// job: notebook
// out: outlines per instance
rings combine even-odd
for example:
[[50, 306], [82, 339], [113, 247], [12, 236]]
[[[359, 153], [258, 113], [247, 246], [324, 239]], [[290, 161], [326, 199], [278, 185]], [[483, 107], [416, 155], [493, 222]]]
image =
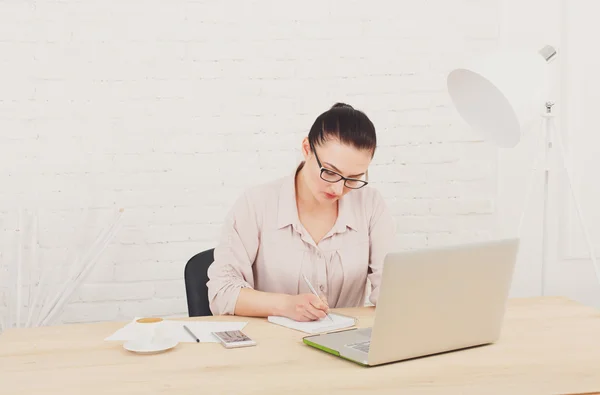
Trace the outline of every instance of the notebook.
[[330, 313], [329, 315], [333, 320], [333, 322], [327, 317], [317, 321], [301, 322], [290, 319], [286, 317], [276, 316], [269, 316], [268, 321], [272, 323], [303, 332], [311, 334], [315, 334], [333, 331], [353, 327], [356, 323], [356, 318]]

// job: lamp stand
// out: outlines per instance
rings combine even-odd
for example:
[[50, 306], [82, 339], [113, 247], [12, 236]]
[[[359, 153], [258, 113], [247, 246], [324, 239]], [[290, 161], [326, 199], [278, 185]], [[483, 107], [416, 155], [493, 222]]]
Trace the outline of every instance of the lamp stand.
[[546, 294], [547, 266], [547, 241], [549, 236], [548, 225], [547, 223], [549, 214], [548, 209], [549, 185], [550, 172], [552, 165], [551, 161], [552, 137], [552, 124], [554, 120], [554, 115], [552, 112], [553, 102], [548, 101], [545, 105], [546, 111], [542, 116], [544, 120], [545, 139], [544, 162], [544, 187], [543, 210], [543, 219], [542, 224], [543, 228], [542, 243], [542, 259], [541, 263], [542, 267], [541, 284], [541, 294], [542, 296]]
[[[549, 187], [550, 172], [552, 171], [552, 162], [551, 151], [554, 147], [554, 141], [558, 148], [560, 162], [565, 170], [568, 187], [574, 203], [579, 221], [582, 228], [587, 246], [598, 283], [600, 286], [600, 269], [594, 251], [587, 225], [583, 217], [581, 206], [572, 182], [573, 178], [568, 166], [564, 147], [560, 133], [557, 132], [555, 125], [555, 115], [551, 112], [555, 102], [548, 101], [545, 104], [546, 111], [542, 114], [543, 120], [544, 138], [545, 138], [543, 154], [544, 154], [544, 166], [543, 170], [544, 176], [543, 216], [542, 223], [543, 228], [542, 241], [541, 284], [541, 294], [546, 295], [546, 284], [548, 267], [547, 262], [548, 253], [547, 255], [548, 225], [548, 220], [549, 214], [548, 209]], [[537, 157], [529, 175], [528, 190], [523, 211], [521, 215], [518, 232], [520, 237], [524, 218], [532, 190], [532, 179], [540, 156]]]

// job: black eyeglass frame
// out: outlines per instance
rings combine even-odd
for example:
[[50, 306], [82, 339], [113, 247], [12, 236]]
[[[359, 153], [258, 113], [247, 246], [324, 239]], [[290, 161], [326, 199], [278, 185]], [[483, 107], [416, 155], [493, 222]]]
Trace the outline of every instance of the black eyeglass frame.
[[[344, 179], [344, 186], [351, 189], [358, 189], [362, 188], [368, 184], [368, 181], [345, 177], [337, 172], [323, 167], [319, 159], [314, 146], [311, 142], [310, 145], [315, 157], [318, 165], [320, 169], [320, 178], [327, 182], [332, 183], [336, 183]], [[338, 175], [339, 179], [335, 181], [328, 180], [323, 177], [323, 172], [327, 172], [331, 174]], [[351, 181], [360, 183], [358, 187], [353, 187], [348, 185], [346, 181]]]

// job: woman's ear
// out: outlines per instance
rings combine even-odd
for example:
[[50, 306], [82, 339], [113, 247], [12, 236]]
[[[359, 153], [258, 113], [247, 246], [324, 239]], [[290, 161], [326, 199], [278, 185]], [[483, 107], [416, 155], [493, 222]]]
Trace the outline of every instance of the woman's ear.
[[302, 154], [305, 160], [306, 161], [311, 152], [310, 145], [308, 138], [309, 137], [305, 137], [302, 142], [301, 149]]

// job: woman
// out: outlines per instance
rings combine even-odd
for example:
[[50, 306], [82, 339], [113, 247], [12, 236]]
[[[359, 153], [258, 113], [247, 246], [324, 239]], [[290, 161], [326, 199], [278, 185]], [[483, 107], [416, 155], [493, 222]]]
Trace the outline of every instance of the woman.
[[[301, 146], [304, 159], [294, 174], [269, 183], [248, 189], [237, 201], [226, 219], [221, 239], [214, 252], [215, 259], [209, 270], [208, 290], [211, 310], [215, 315], [224, 314], [264, 317], [271, 315], [283, 316], [299, 321], [308, 321], [324, 318], [330, 307], [351, 307], [364, 305], [367, 279], [371, 282], [370, 302], [376, 304], [380, 285], [383, 262], [394, 234], [394, 223], [382, 197], [376, 190], [366, 186], [366, 176], [376, 148], [376, 132], [373, 124], [365, 114], [346, 104], [338, 103], [317, 118]], [[321, 297], [312, 294], [303, 276], [306, 276]]]

